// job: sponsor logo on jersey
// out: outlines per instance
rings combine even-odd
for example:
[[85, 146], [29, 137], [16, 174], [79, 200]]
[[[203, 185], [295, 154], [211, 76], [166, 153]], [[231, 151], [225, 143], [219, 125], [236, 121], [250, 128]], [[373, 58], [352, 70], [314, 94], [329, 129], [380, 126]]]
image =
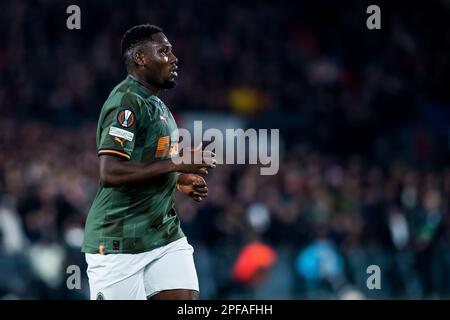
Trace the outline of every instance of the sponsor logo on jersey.
[[[134, 136], [134, 133], [131, 132], [120, 128], [114, 127], [110, 127], [109, 134], [109, 135], [113, 136], [117, 138], [121, 138], [125, 140], [132, 141]], [[117, 141], [116, 138], [115, 140]]]
[[157, 146], [155, 154], [155, 158], [160, 158], [167, 157], [168, 153], [169, 155], [170, 145], [170, 136], [163, 136], [158, 139]]
[[158, 139], [157, 146], [155, 154], [155, 158], [163, 158], [175, 156], [179, 154], [178, 143], [178, 141], [174, 141], [170, 142], [171, 138], [170, 136], [163, 136]]
[[120, 111], [117, 119], [119, 124], [124, 127], [129, 128], [134, 124], [135, 120], [135, 116], [133, 112], [130, 110], [128, 109]]
[[121, 147], [125, 147], [124, 146], [125, 139], [121, 140], [120, 138], [116, 137], [114, 139], [115, 141], [120, 143]]

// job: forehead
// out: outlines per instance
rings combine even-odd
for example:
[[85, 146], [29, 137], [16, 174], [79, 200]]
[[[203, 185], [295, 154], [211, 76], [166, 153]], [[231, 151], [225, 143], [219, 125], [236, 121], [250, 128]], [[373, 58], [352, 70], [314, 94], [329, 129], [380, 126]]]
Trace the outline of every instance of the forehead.
[[159, 32], [152, 35], [152, 41], [150, 41], [150, 44], [154, 46], [161, 46], [165, 45], [167, 46], [171, 46], [170, 42], [169, 41], [165, 35], [161, 32]]

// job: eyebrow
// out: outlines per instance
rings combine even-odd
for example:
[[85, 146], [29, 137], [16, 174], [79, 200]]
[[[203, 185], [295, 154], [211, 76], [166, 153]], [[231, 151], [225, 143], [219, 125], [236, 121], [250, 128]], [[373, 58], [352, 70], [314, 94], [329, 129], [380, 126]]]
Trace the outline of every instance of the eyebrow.
[[171, 44], [161, 43], [163, 44], [159, 43], [152, 43], [152, 46], [156, 46], [165, 47], [172, 48], [172, 45]]

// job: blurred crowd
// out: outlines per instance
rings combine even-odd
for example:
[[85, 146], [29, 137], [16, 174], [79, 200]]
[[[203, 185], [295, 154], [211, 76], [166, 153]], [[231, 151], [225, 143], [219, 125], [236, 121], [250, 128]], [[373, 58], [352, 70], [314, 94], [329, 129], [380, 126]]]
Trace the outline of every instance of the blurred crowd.
[[[343, 159], [299, 146], [282, 155], [278, 175], [261, 177], [258, 166], [221, 165], [208, 176], [209, 196], [199, 205], [187, 197], [177, 195], [177, 208], [185, 232], [195, 248], [201, 285], [205, 286], [204, 298], [219, 298], [266, 293], [266, 298], [288, 298], [311, 297], [336, 297], [337, 291], [351, 288], [369, 297], [375, 293], [380, 297], [448, 297], [450, 293], [450, 227], [449, 223], [450, 167], [437, 170], [419, 169], [401, 161], [396, 161], [387, 166], [368, 163], [357, 156]], [[72, 264], [80, 266], [84, 277], [84, 258], [80, 251], [84, 222], [98, 184], [98, 164], [95, 147], [95, 125], [91, 124], [75, 129], [59, 128], [32, 121], [19, 124], [1, 121], [5, 134], [0, 137], [1, 145], [8, 151], [1, 154], [1, 202], [0, 217], [1, 251], [0, 294], [13, 293], [19, 297], [36, 298], [81, 297], [88, 292], [66, 290], [66, 268]], [[231, 271], [243, 246], [254, 242], [264, 243], [275, 251], [277, 258], [263, 281], [252, 283], [234, 281]], [[382, 269], [383, 286], [379, 293], [366, 290], [367, 268], [375, 264]], [[260, 288], [264, 283], [267, 287], [267, 292]]]
[[[260, 176], [257, 166], [219, 166], [208, 178], [210, 196], [199, 205], [179, 195], [176, 205], [185, 231], [193, 244], [203, 298], [450, 298], [450, 243], [449, 239], [450, 181], [449, 152], [450, 86], [450, 6], [448, 1], [432, 1], [416, 10], [413, 4], [381, 3], [383, 29], [370, 32], [366, 27], [366, 1], [297, 1], [277, 3], [226, 1], [133, 1], [126, 4], [118, 1], [77, 2], [81, 9], [81, 30], [66, 29], [66, 1], [0, 1], [0, 29], [4, 38], [0, 45], [0, 128], [0, 298], [58, 298], [81, 299], [88, 297], [84, 257], [80, 251], [85, 219], [98, 184], [98, 163], [95, 146], [95, 127], [100, 108], [112, 88], [126, 75], [119, 51], [121, 35], [132, 25], [149, 22], [163, 27], [181, 64], [178, 87], [161, 95], [178, 120], [188, 111], [238, 115], [251, 128], [279, 128], [284, 142], [279, 173], [275, 176]], [[236, 265], [247, 244], [265, 244], [273, 253], [263, 276], [242, 280]], [[68, 265], [79, 265], [83, 276], [80, 290], [67, 290]], [[368, 290], [366, 282], [370, 265], [381, 267], [381, 290]]]

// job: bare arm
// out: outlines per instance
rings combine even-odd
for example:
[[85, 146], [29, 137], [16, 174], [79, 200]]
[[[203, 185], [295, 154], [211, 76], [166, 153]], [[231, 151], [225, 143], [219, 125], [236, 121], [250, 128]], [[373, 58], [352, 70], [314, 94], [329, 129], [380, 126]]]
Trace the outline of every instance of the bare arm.
[[103, 155], [100, 158], [100, 180], [104, 187], [116, 187], [128, 185], [136, 185], [149, 181], [167, 173], [177, 172], [203, 174], [203, 175], [208, 173], [208, 168], [215, 168], [215, 163], [187, 164], [175, 164], [173, 161], [169, 160], [156, 161], [151, 163], [140, 163], [127, 161], [113, 156]]

